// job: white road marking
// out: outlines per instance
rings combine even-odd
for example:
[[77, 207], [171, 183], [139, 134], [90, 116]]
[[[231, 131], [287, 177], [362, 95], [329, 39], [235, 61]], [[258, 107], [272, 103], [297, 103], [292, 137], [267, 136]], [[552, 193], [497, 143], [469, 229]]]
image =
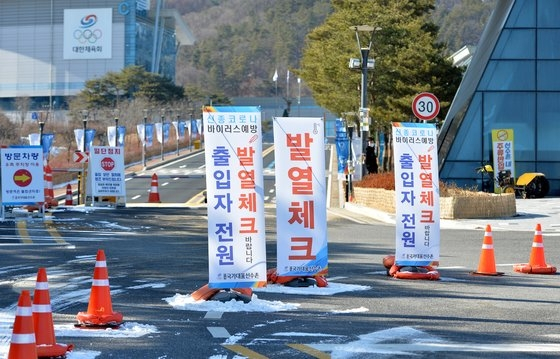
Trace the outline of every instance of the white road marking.
[[210, 320], [217, 319], [221, 319], [223, 314], [223, 312], [219, 311], [208, 311], [204, 317], [204, 319], [212, 319]]
[[[383, 353], [388, 354], [392, 352], [396, 353], [415, 352], [560, 352], [560, 344], [550, 343], [511, 343], [507, 344], [489, 343], [485, 344], [481, 343], [445, 343], [440, 342], [436, 343], [424, 343], [406, 344], [402, 343], [378, 344], [365, 345], [355, 352], [364, 353]], [[330, 352], [334, 350], [340, 351], [344, 351], [344, 344], [306, 344], [309, 346], [321, 351]]]
[[228, 338], [231, 336], [227, 330], [223, 327], [207, 327], [208, 330], [214, 338]]

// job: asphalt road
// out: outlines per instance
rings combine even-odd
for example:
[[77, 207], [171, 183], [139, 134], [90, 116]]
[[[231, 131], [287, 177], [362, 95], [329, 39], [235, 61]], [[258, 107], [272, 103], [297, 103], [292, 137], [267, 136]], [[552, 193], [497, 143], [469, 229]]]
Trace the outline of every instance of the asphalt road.
[[[33, 290], [37, 267], [47, 267], [55, 323], [75, 323], [77, 313], [86, 310], [96, 251], [102, 248], [106, 253], [114, 310], [123, 313], [125, 321], [157, 327], [157, 332], [135, 338], [103, 337], [56, 337], [60, 342], [73, 343], [77, 351], [96, 350], [99, 358], [357, 358], [413, 357], [418, 358], [538, 358], [560, 356], [560, 315], [557, 309], [560, 299], [558, 276], [525, 275], [512, 272], [512, 263], [527, 262], [533, 233], [528, 231], [502, 231], [493, 233], [497, 267], [505, 276], [474, 276], [469, 273], [477, 268], [484, 233], [476, 230], [441, 230], [441, 281], [398, 280], [386, 276], [381, 259], [394, 250], [394, 225], [377, 222], [369, 217], [335, 208], [328, 211], [329, 261], [329, 284], [363, 286], [361, 290], [345, 291], [332, 295], [292, 294], [255, 291], [257, 298], [279, 306], [283, 303], [298, 303], [298, 309], [266, 312], [258, 311], [210, 312], [175, 309], [164, 300], [177, 294], [188, 295], [207, 283], [207, 222], [205, 206], [157, 207], [132, 207], [66, 211], [55, 211], [44, 219], [28, 219], [0, 222], [0, 314], [13, 312], [21, 289]], [[276, 235], [274, 206], [267, 206], [266, 211], [267, 249], [268, 268], [275, 267]], [[200, 191], [199, 178], [191, 176], [168, 177], [185, 183], [174, 189], [177, 201], [183, 203]], [[553, 265], [560, 259], [560, 250], [556, 236], [546, 239], [546, 257]], [[172, 164], [167, 170], [177, 170]]]

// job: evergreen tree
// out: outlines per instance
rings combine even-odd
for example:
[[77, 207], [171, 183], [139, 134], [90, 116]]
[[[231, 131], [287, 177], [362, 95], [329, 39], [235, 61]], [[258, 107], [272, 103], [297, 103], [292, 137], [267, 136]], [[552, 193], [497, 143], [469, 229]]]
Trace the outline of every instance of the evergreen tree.
[[[358, 112], [360, 105], [360, 71], [349, 70], [348, 63], [350, 58], [361, 58], [352, 26], [359, 25], [368, 25], [382, 28], [374, 34], [370, 58], [375, 58], [375, 68], [368, 73], [367, 100], [373, 124], [371, 130], [389, 131], [392, 121], [408, 121], [412, 119], [411, 102], [417, 94], [425, 91], [434, 93], [440, 100], [442, 109], [438, 117], [443, 119], [461, 79], [461, 70], [455, 68], [444, 56], [445, 48], [436, 41], [438, 28], [430, 20], [430, 14], [434, 7], [434, 0], [387, 0], [355, 1], [333, 0], [334, 11], [323, 24], [315, 29], [308, 35], [302, 61], [301, 77], [312, 90], [316, 101], [331, 111], [340, 115], [346, 112]], [[361, 47], [367, 46], [368, 40], [362, 36]]]

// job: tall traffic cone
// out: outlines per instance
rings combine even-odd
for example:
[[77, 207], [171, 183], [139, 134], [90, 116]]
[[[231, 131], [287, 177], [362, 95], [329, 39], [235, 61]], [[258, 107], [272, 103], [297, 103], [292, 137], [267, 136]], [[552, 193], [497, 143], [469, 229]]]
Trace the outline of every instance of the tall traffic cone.
[[67, 184], [66, 190], [65, 203], [66, 206], [73, 206], [73, 193], [71, 184]]
[[33, 298], [32, 311], [36, 344], [38, 357], [63, 357], [65, 353], [73, 349], [73, 345], [59, 344], [56, 343], [50, 298], [47, 276], [45, 268], [39, 268], [37, 276], [35, 290]]
[[118, 327], [123, 321], [123, 315], [118, 312], [113, 312], [110, 291], [106, 258], [103, 250], [98, 250], [97, 254], [89, 303], [87, 312], [79, 312], [77, 315], [78, 324], [75, 326], [96, 327]]
[[149, 203], [161, 203], [161, 202], [158, 191], [158, 177], [156, 173], [154, 173], [151, 178], [151, 187], [149, 195]]
[[23, 290], [19, 298], [14, 322], [12, 335], [7, 359], [29, 359], [38, 357], [35, 338], [30, 294], [28, 290]]
[[547, 264], [545, 259], [544, 248], [541, 226], [540, 224], [537, 224], [535, 231], [532, 247], [530, 255], [529, 263], [521, 264], [514, 264], [513, 269], [517, 272], [532, 274], [552, 274], [556, 273], [557, 269], [556, 267]]
[[496, 271], [496, 266], [495, 262], [494, 249], [492, 235], [491, 226], [487, 224], [485, 231], [481, 252], [479, 264], [477, 271], [470, 273], [474, 275], [479, 275], [496, 276], [503, 275], [504, 273]]
[[55, 207], [58, 205], [58, 200], [57, 202], [54, 195], [53, 182], [53, 176], [51, 167], [49, 165], [45, 165], [44, 168], [45, 194], [45, 204], [46, 208]]

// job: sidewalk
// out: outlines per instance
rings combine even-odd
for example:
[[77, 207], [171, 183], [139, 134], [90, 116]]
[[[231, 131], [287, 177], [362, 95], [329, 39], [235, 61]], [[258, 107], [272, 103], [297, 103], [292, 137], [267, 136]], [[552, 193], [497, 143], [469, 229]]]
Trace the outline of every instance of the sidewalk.
[[[560, 197], [546, 197], [539, 199], [516, 199], [516, 216], [505, 218], [481, 219], [464, 219], [450, 220], [442, 219], [439, 226], [443, 229], [463, 229], [484, 230], [487, 224], [491, 225], [492, 230], [511, 231], [534, 231], [537, 224], [541, 224], [542, 232], [555, 232], [560, 234]], [[340, 208], [349, 212], [367, 216], [384, 223], [395, 224], [395, 215], [375, 209], [362, 206], [352, 203], [344, 203], [344, 199], [340, 195], [340, 185], [337, 178], [337, 166], [336, 151], [334, 148], [331, 153], [334, 153], [330, 161], [329, 191], [330, 191], [328, 208]]]
[[[516, 205], [517, 215], [511, 217], [487, 219], [462, 219], [452, 220], [442, 219], [439, 226], [443, 229], [463, 229], [484, 230], [487, 224], [491, 225], [492, 231], [534, 231], [537, 224], [541, 224], [542, 232], [555, 232], [560, 234], [560, 198], [556, 197], [548, 197], [537, 199], [516, 199]], [[384, 223], [395, 224], [395, 215], [378, 210], [357, 205], [353, 203], [346, 203], [344, 208], [348, 211], [368, 216]]]

